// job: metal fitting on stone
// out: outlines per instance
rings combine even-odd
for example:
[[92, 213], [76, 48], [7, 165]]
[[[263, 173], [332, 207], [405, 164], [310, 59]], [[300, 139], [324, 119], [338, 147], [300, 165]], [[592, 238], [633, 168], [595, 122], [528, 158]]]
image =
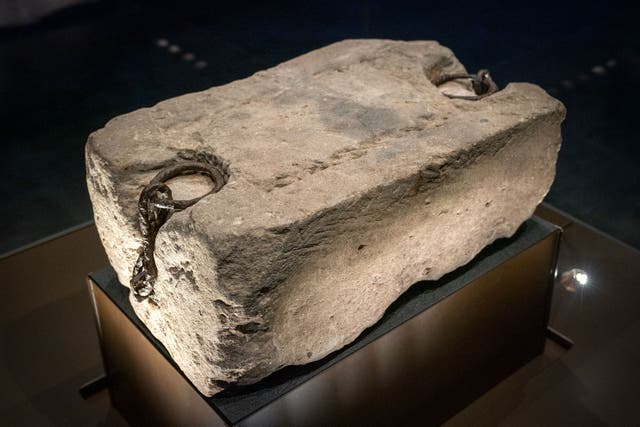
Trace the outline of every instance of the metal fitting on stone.
[[445, 83], [450, 81], [462, 79], [471, 79], [471, 83], [475, 96], [456, 95], [444, 94], [446, 96], [453, 99], [478, 100], [488, 96], [498, 91], [499, 89], [496, 83], [492, 79], [488, 70], [486, 69], [480, 69], [475, 75], [462, 73], [445, 75], [437, 79], [433, 82], [436, 87], [440, 86]]
[[[140, 299], [148, 298], [153, 292], [154, 285], [157, 275], [157, 269], [154, 257], [155, 239], [160, 228], [174, 212], [183, 210], [193, 205], [204, 197], [219, 191], [228, 180], [228, 166], [216, 156], [205, 153], [180, 152], [179, 156], [183, 158], [176, 163], [162, 169], [142, 191], [138, 203], [138, 218], [139, 228], [142, 235], [142, 244], [139, 250], [139, 255], [133, 269], [130, 285], [135, 295]], [[163, 182], [172, 178], [194, 174], [204, 174], [212, 180], [214, 187], [207, 193], [199, 197], [187, 200], [173, 200], [171, 189]]]

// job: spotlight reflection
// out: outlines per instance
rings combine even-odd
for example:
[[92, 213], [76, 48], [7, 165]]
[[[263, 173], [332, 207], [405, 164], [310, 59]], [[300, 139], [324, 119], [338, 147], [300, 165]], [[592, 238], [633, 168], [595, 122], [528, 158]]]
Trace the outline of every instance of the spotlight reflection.
[[583, 287], [587, 285], [589, 281], [589, 276], [585, 271], [580, 269], [576, 268], [563, 272], [560, 278], [560, 282], [567, 292], [576, 292], [577, 287]]
[[579, 271], [575, 273], [575, 279], [577, 283], [583, 286], [587, 285], [588, 281], [588, 276], [585, 272], [581, 271]]

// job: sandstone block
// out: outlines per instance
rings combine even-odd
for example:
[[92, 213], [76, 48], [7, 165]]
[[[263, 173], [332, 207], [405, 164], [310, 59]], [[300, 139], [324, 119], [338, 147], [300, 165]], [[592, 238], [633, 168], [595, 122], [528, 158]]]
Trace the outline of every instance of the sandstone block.
[[[228, 163], [228, 183], [218, 192], [171, 216], [159, 230], [154, 248], [158, 274], [152, 299], [130, 298], [135, 311], [202, 393], [212, 396], [228, 384], [253, 383], [284, 366], [314, 361], [350, 342], [379, 319], [390, 304], [416, 281], [436, 279], [471, 260], [482, 248], [498, 238], [512, 235], [545, 196], [554, 178], [564, 106], [535, 85], [513, 82], [498, 92], [477, 101], [447, 98], [442, 92], [470, 93], [467, 83], [456, 81], [437, 87], [431, 83], [444, 74], [466, 71], [450, 50], [432, 41], [348, 40], [319, 49], [242, 80], [175, 98], [115, 118], [90, 136], [86, 146], [87, 180], [98, 232], [122, 284], [128, 286], [141, 240], [137, 215], [138, 197], [157, 171], [191, 153], [214, 155]], [[189, 199], [208, 192], [208, 178], [194, 175], [168, 181], [176, 199]]]

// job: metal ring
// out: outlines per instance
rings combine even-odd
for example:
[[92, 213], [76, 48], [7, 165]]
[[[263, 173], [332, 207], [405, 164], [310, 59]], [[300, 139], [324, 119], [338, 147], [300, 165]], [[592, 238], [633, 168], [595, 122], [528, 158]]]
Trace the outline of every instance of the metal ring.
[[492, 79], [488, 70], [484, 69], [480, 69], [474, 76], [473, 74], [459, 73], [441, 76], [432, 83], [437, 87], [450, 81], [462, 79], [470, 79], [472, 88], [475, 94], [474, 96], [458, 95], [451, 95], [446, 93], [442, 93], [446, 96], [453, 99], [478, 100], [497, 92], [499, 89], [496, 83]]
[[209, 195], [217, 192], [223, 187], [225, 182], [221, 171], [219, 167], [208, 163], [192, 161], [187, 161], [167, 166], [156, 175], [150, 182], [150, 184], [164, 183], [170, 179], [180, 176], [199, 174], [207, 175], [211, 179], [214, 184], [214, 188], [205, 194], [199, 197], [187, 200], [177, 200], [171, 199], [156, 203], [154, 203], [158, 208], [179, 211], [191, 206], [203, 198]]

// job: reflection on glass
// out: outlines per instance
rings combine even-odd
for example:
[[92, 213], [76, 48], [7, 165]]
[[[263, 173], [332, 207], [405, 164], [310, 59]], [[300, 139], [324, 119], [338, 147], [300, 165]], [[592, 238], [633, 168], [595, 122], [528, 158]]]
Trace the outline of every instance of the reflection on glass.
[[576, 292], [578, 286], [587, 286], [589, 279], [588, 274], [583, 270], [576, 268], [563, 272], [560, 278], [560, 284], [569, 292]]
[[587, 284], [588, 282], [588, 275], [583, 271], [577, 271], [574, 276], [575, 276], [575, 279], [578, 284], [583, 286]]

